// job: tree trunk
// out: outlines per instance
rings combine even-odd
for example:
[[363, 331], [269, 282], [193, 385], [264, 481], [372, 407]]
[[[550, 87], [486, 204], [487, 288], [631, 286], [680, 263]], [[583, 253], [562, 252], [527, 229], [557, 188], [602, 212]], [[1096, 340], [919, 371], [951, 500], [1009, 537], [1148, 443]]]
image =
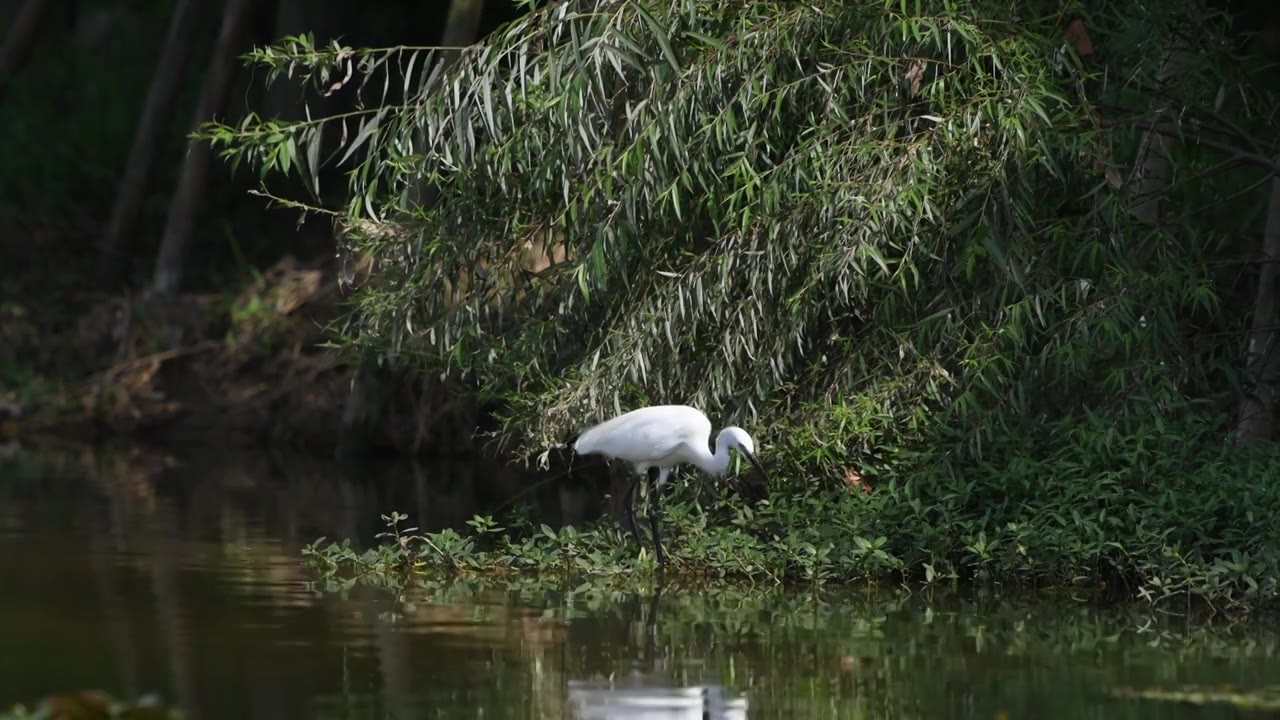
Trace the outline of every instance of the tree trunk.
[[[1128, 183], [1130, 193], [1128, 211], [1133, 218], [1146, 225], [1155, 226], [1161, 221], [1164, 196], [1171, 186], [1173, 174], [1169, 148], [1178, 127], [1167, 117], [1168, 107], [1161, 107], [1156, 125], [1145, 131]], [[1196, 58], [1185, 46], [1184, 42], [1173, 48], [1156, 78], [1156, 84], [1162, 88], [1170, 86], [1185, 74], [1186, 69]]]
[[[201, 205], [201, 197], [205, 190], [211, 151], [206, 142], [194, 142], [190, 145], [170, 207], [158, 256], [151, 291], [156, 294], [165, 295], [175, 293], [181, 284], [184, 263], [190, 247], [191, 237]], [[223, 105], [229, 87], [238, 67], [238, 57], [251, 3], [247, 0], [228, 0], [216, 44], [211, 57], [205, 84], [190, 126], [193, 131], [203, 122], [211, 119]]]
[[[479, 25], [483, 14], [485, 4], [484, 0], [452, 0], [440, 44], [445, 47], [458, 48], [466, 47], [476, 42]], [[438, 66], [441, 72], [445, 71], [457, 60], [460, 50], [446, 50], [441, 53], [440, 61]]]
[[349, 460], [368, 454], [374, 432], [379, 425], [378, 418], [386, 406], [386, 400], [383, 390], [390, 385], [390, 377], [395, 376], [385, 368], [379, 368], [376, 362], [361, 355], [345, 403], [341, 420], [341, 430], [337, 439], [335, 454], [339, 459]]
[[53, 0], [28, 0], [20, 7], [0, 50], [0, 101], [2, 101], [8, 82], [29, 60], [37, 43], [42, 25], [49, 15], [49, 11], [56, 2]]
[[143, 202], [157, 151], [171, 130], [171, 118], [186, 64], [189, 60], [198, 21], [205, 3], [201, 0], [177, 0], [170, 22], [166, 39], [144, 106], [124, 173], [119, 185], [110, 220], [100, 248], [100, 265], [99, 284], [102, 289], [113, 289], [121, 280], [126, 268], [137, 218]]
[[[287, 35], [298, 35], [310, 31], [314, 36], [317, 46], [322, 46], [340, 34], [342, 20], [335, 0], [279, 0], [274, 26], [273, 35], [277, 40]], [[313, 117], [319, 117], [331, 114], [330, 107], [336, 104], [334, 97], [325, 97], [312, 93], [304, 103], [305, 84], [297, 77], [280, 76], [266, 89], [262, 113], [263, 117], [287, 120], [305, 119], [304, 106], [309, 106]]]
[[1236, 439], [1238, 445], [1255, 444], [1270, 441], [1273, 436], [1278, 384], [1280, 380], [1280, 354], [1277, 350], [1277, 325], [1280, 321], [1280, 177], [1273, 177], [1271, 184], [1272, 189], [1264, 230], [1263, 247], [1252, 328], [1247, 340], [1245, 391], [1240, 407]]
[[[339, 457], [348, 457], [365, 451], [370, 446], [370, 431], [379, 425], [374, 413], [382, 412], [384, 404], [381, 400], [391, 392], [390, 385], [401, 373], [389, 373], [385, 367], [378, 367], [375, 358], [363, 357], [353, 379], [344, 410], [337, 451]], [[475, 42], [484, 7], [484, 0], [453, 0], [439, 45], [451, 47], [463, 47]], [[407, 198], [411, 204], [423, 206], [431, 204], [435, 197], [435, 187], [420, 181], [413, 184], [407, 192]], [[446, 50], [441, 53], [436, 65], [430, 72], [438, 79], [457, 58], [459, 50]], [[420, 127], [413, 137], [417, 148], [425, 147], [425, 133]]]
[[[484, 7], [484, 0], [452, 0], [450, 8], [439, 45], [449, 48], [459, 48], [468, 46], [475, 42]], [[459, 56], [460, 51], [455, 49], [441, 50], [438, 59], [431, 71], [432, 82], [442, 78]], [[409, 199], [413, 205], [425, 206], [433, 203], [435, 194], [434, 189], [422, 182], [417, 182], [410, 188]], [[426, 144], [424, 129], [419, 128], [415, 134], [415, 145], [420, 148]]]

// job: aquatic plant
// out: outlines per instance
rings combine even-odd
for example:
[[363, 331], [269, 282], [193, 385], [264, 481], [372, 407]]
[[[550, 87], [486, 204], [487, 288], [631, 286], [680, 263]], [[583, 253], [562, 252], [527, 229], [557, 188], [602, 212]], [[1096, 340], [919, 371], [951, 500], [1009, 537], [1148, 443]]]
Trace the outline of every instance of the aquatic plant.
[[0, 720], [181, 720], [183, 714], [176, 709], [166, 706], [150, 696], [133, 702], [123, 701], [99, 690], [84, 690], [82, 691], [54, 694], [44, 698], [30, 707], [24, 704], [18, 704], [0, 713]]
[[[948, 463], [922, 469], [909, 459], [885, 471], [870, 493], [815, 485], [776, 493], [755, 503], [706, 485], [678, 483], [663, 504], [668, 576], [756, 583], [814, 585], [892, 581], [923, 587], [968, 584], [1086, 590], [1178, 609], [1204, 604], [1222, 611], [1249, 612], [1280, 601], [1280, 531], [1271, 519], [1280, 514], [1280, 468], [1269, 451], [1250, 452], [1215, 444], [1216, 427], [1191, 415], [1178, 424], [1152, 420], [1121, 434], [1103, 417], [1050, 426], [1055, 443], [1032, 446], [1021, 432], [997, 439], [994, 456], [1008, 460], [961, 469]], [[530, 576], [563, 583], [580, 578], [625, 589], [649, 581], [654, 559], [610, 516], [590, 527], [553, 528], [514, 516], [509, 521], [477, 516], [465, 534], [451, 528], [433, 533], [405, 526], [406, 515], [392, 512], [381, 544], [363, 549], [322, 538], [306, 547], [303, 554], [318, 576], [337, 587], [363, 582], [395, 587], [424, 578], [473, 575]]]

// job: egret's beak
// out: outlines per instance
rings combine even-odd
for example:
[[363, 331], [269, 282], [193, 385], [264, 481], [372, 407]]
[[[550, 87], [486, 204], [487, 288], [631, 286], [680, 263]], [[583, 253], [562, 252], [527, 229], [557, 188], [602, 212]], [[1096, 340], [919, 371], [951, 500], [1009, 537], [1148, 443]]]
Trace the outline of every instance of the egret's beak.
[[750, 452], [741, 447], [736, 448], [752, 465], [764, 480], [767, 486], [769, 479], [767, 474], [762, 465], [754, 455]]

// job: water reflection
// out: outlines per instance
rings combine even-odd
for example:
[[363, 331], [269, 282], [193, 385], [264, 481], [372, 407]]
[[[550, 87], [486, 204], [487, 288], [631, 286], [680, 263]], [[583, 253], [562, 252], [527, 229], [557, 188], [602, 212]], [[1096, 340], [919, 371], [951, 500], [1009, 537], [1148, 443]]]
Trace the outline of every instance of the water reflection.
[[639, 720], [643, 718], [718, 720], [739, 720], [747, 718], [747, 700], [743, 697], [731, 697], [722, 686], [674, 687], [648, 684], [649, 679], [637, 674], [628, 677], [624, 683], [570, 681], [568, 685], [569, 704], [574, 717], [584, 720]]
[[[131, 698], [151, 691], [183, 706], [190, 718], [653, 717], [853, 718], [864, 717], [1051, 718], [1236, 717], [1232, 708], [1112, 697], [1112, 687], [1177, 688], [1193, 683], [1257, 689], [1280, 683], [1276, 627], [1261, 623], [1223, 627], [1135, 608], [1106, 611], [1069, 601], [1006, 602], [987, 597], [927, 597], [891, 592], [811, 595], [669, 584], [637, 594], [597, 590], [551, 593], [517, 578], [503, 583], [426, 584], [398, 597], [362, 586], [322, 593], [299, 566], [299, 548], [317, 536], [369, 538], [381, 528], [380, 514], [398, 508], [426, 527], [454, 524], [529, 487], [534, 478], [515, 471], [461, 464], [342, 467], [305, 458], [213, 452], [173, 454], [68, 450], [0, 459], [0, 633], [6, 651], [0, 659], [0, 707], [64, 690], [93, 687]], [[581, 521], [605, 510], [600, 487], [550, 484], [527, 497], [550, 522]]]

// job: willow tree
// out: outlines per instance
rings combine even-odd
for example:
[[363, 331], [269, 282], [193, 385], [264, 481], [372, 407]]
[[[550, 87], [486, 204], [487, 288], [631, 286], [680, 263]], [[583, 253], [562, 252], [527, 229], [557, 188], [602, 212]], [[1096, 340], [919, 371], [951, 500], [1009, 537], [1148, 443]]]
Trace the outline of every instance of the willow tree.
[[[968, 456], [1004, 427], [1086, 411], [1138, 418], [1183, 411], [1188, 398], [1214, 397], [1239, 347], [1202, 339], [1241, 326], [1221, 300], [1229, 291], [1209, 260], [1258, 220], [1239, 209], [1208, 211], [1186, 200], [1255, 178], [1192, 144], [1176, 150], [1182, 173], [1166, 197], [1186, 212], [1160, 225], [1139, 224], [1127, 213], [1121, 169], [1164, 108], [1179, 109], [1174, 126], [1247, 127], [1258, 93], [1225, 42], [1225, 23], [1188, 2], [1113, 5], [1087, 22], [1106, 64], [1084, 65], [1064, 36], [1066, 9], [982, 0], [933, 3], [571, 0], [537, 8], [464, 52], [446, 72], [430, 75], [430, 48], [313, 47], [303, 36], [253, 54], [274, 73], [305, 73], [322, 88], [360, 82], [368, 104], [341, 115], [292, 123], [248, 120], [239, 127], [208, 126], [206, 132], [231, 160], [256, 162], [265, 173], [297, 171], [319, 192], [317, 168], [331, 162], [347, 168], [346, 204], [312, 210], [336, 215], [345, 256], [368, 261], [344, 335], [356, 348], [418, 363], [424, 372], [457, 371], [487, 397], [500, 399], [505, 432], [524, 450], [539, 450], [570, 430], [642, 402], [688, 402], [723, 422], [774, 423], [764, 443], [794, 446], [793, 459], [830, 459], [952, 428], [951, 448]], [[1187, 22], [1202, 30], [1191, 42], [1205, 58], [1174, 87], [1153, 82]], [[439, 190], [426, 208], [409, 201], [423, 183]]]

